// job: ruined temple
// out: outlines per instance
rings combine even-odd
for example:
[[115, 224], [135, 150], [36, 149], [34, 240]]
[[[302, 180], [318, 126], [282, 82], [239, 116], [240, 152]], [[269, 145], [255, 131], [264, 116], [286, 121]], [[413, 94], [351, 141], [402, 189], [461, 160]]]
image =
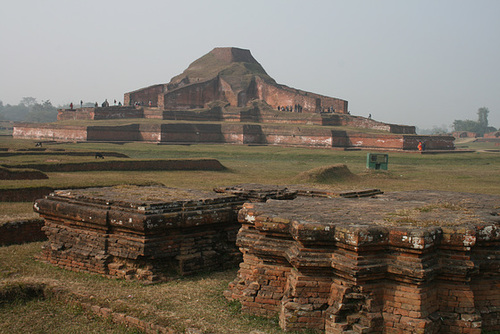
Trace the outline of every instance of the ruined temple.
[[[277, 145], [400, 150], [417, 150], [419, 141], [425, 143], [426, 150], [454, 150], [454, 136], [418, 136], [414, 126], [387, 123], [348, 113], [348, 101], [296, 89], [277, 83], [254, 58], [249, 50], [234, 48], [216, 48], [190, 64], [188, 68], [167, 83], [153, 85], [124, 94], [124, 105], [89, 108], [64, 109], [58, 110], [58, 121], [81, 120], [81, 125], [51, 124], [16, 124], [12, 135], [16, 138], [44, 140], [111, 141], [144, 141], [160, 143], [221, 143]], [[104, 123], [89, 125], [87, 121], [112, 119], [130, 120], [111, 125]], [[146, 124], [134, 120], [145, 118], [158, 121]]]
[[126, 93], [124, 97], [124, 105], [131, 105], [138, 104], [155, 106], [167, 110], [183, 110], [208, 107], [211, 102], [222, 101], [233, 107], [246, 107], [250, 101], [257, 100], [263, 101], [273, 108], [283, 107], [293, 111], [309, 113], [327, 110], [343, 114], [348, 114], [348, 102], [344, 100], [295, 89], [278, 83], [270, 77], [248, 50], [231, 47], [225, 48], [215, 48], [207, 54], [191, 63], [183, 73], [172, 78], [169, 83], [155, 85]]

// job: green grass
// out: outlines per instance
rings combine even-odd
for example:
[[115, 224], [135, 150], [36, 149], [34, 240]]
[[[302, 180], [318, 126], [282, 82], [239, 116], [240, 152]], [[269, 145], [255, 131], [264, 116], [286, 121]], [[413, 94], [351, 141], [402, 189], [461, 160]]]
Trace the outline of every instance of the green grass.
[[[197, 328], [206, 333], [248, 333], [252, 330], [259, 330], [269, 333], [283, 333], [279, 327], [276, 319], [269, 319], [242, 314], [236, 305], [227, 301], [221, 294], [236, 276], [236, 269], [184, 278], [153, 285], [144, 285], [138, 282], [104, 278], [97, 275], [67, 271], [35, 260], [43, 244], [39, 242], [22, 245], [16, 245], [0, 248], [0, 282], [16, 282], [20, 284], [34, 283], [55, 286], [74, 293], [80, 301], [111, 308], [114, 312], [122, 312], [149, 322], [172, 328], [182, 332], [189, 327]], [[9, 328], [15, 328], [15, 323], [24, 318], [23, 325], [32, 327], [21, 327], [28, 332], [52, 332], [38, 322], [30, 325], [29, 321], [38, 314], [41, 318], [45, 309], [50, 308], [48, 318], [55, 313], [62, 313], [58, 323], [51, 325], [56, 327], [73, 318], [71, 310], [67, 310], [65, 305], [43, 300], [38, 303], [32, 300], [23, 305], [9, 305], [0, 309], [0, 320], [5, 319], [11, 324]], [[92, 320], [88, 323], [82, 318], [80, 325], [87, 333], [87, 326], [93, 327]], [[11, 319], [17, 311], [21, 311], [15, 319]]]
[[126, 333], [130, 334], [139, 332], [134, 329], [128, 328], [123, 325], [117, 325], [108, 320], [97, 316], [88, 311], [84, 311], [80, 306], [50, 299], [46, 300], [36, 300], [14, 302], [7, 305], [0, 306], [0, 333], [58, 333], [65, 334], [72, 333], [77, 334], [82, 332], [82, 324], [85, 324], [84, 333]]
[[[66, 143], [43, 146], [47, 147], [70, 150], [113, 151], [125, 154], [133, 159], [216, 158], [229, 169], [225, 171], [131, 171], [124, 172], [110, 171], [80, 172], [47, 172], [48, 180], [0, 180], [0, 189], [12, 189], [22, 187], [38, 187], [69, 188], [95, 186], [106, 186], [132, 182], [136, 184], [162, 184], [176, 187], [205, 189], [248, 182], [285, 185], [292, 183], [298, 174], [314, 168], [336, 164], [345, 164], [358, 178], [346, 180], [333, 180], [329, 183], [310, 184], [336, 190], [347, 190], [365, 188], [379, 188], [384, 191], [428, 189], [495, 194], [500, 194], [500, 153], [464, 153], [424, 155], [413, 153], [389, 152], [389, 171], [367, 171], [366, 166], [366, 151], [338, 151], [320, 148], [301, 148], [270, 146], [250, 146], [225, 144], [215, 145], [158, 145], [147, 143], [124, 143], [120, 144], [102, 143]], [[89, 161], [96, 161], [92, 157], [50, 156], [33, 156], [0, 157], [0, 163], [15, 163], [19, 164], [37, 162], [54, 163], [53, 159], [60, 162]], [[12, 145], [19, 148], [32, 147], [33, 141], [12, 140]], [[0, 147], [8, 145], [0, 140]]]
[[34, 218], [38, 218], [38, 214], [33, 211], [33, 203], [29, 202], [0, 202], [0, 224], [4, 223], [8, 221], [16, 220], [20, 220]]
[[500, 150], [500, 141], [495, 142], [493, 141], [486, 142], [478, 141], [473, 141], [469, 142], [462, 140], [457, 142], [456, 141], [456, 146], [458, 149], [462, 149], [483, 150]]

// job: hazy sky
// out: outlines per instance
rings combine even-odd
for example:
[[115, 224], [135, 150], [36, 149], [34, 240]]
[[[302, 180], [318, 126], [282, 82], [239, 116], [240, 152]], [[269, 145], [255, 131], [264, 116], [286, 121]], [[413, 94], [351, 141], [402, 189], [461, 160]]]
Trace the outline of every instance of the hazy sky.
[[490, 108], [489, 124], [500, 128], [500, 1], [496, 0], [255, 0], [250, 1], [220, 0], [134, 0], [2, 0], [0, 23], [0, 101], [16, 105], [24, 96], [36, 97], [38, 101], [50, 99], [54, 105], [83, 101], [123, 100], [123, 93], [158, 83], [165, 83], [185, 69], [193, 61], [217, 47], [232, 46], [251, 50], [252, 54], [277, 82], [296, 88], [348, 100], [351, 113], [391, 123], [415, 125], [422, 128], [452, 124], [455, 119], [477, 119], [477, 109], [484, 106]]

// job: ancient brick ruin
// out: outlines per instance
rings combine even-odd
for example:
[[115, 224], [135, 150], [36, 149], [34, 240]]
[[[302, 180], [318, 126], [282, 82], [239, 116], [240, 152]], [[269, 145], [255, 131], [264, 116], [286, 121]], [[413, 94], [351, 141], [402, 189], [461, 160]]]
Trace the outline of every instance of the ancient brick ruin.
[[238, 275], [225, 294], [227, 298], [240, 301], [244, 312], [268, 316], [279, 316], [281, 327], [286, 330], [318, 330], [330, 333], [479, 333], [483, 330], [500, 330], [500, 196], [428, 191], [400, 192], [385, 194], [376, 189], [344, 192], [337, 192], [294, 186], [289, 187], [245, 184], [215, 189], [216, 193], [158, 187], [120, 187], [59, 191], [35, 202], [35, 209], [44, 219], [48, 244], [41, 255], [43, 259], [60, 267], [124, 278], [154, 281], [173, 275], [186, 275], [208, 270], [224, 269], [240, 263]]
[[236, 234], [240, 226], [236, 220], [237, 209], [242, 205], [242, 200], [235, 196], [197, 191], [157, 187], [122, 186], [118, 187], [57, 191], [35, 202], [34, 208], [45, 220], [44, 230], [48, 238], [48, 244], [43, 251], [41, 259], [66, 269], [96, 273], [123, 278], [156, 281], [172, 275], [185, 275], [210, 270], [219, 270], [233, 267], [241, 261], [241, 255], [235, 245]]
[[275, 80], [270, 77], [248, 50], [234, 48], [215, 48], [210, 52], [192, 63], [183, 73], [171, 79], [169, 83], [150, 86], [125, 94], [124, 105], [131, 105], [135, 104], [158, 107], [164, 110], [186, 110], [206, 107], [213, 101], [223, 101], [231, 106], [238, 107], [246, 106], [250, 101], [255, 100], [265, 101], [272, 109], [283, 108], [291, 112], [302, 112], [307, 113], [328, 110], [344, 114], [348, 113], [347, 101], [300, 90], [277, 84]]
[[374, 149], [401, 150], [409, 151], [416, 150], [419, 141], [426, 142], [426, 150], [454, 150], [454, 138], [450, 136], [425, 136], [407, 134], [379, 133], [368, 133], [339, 131], [331, 127], [325, 126], [313, 128], [309, 126], [298, 126], [290, 125], [285, 127], [271, 124], [246, 124], [224, 123], [219, 124], [201, 123], [178, 123], [174, 124], [133, 124], [121, 126], [60, 126], [56, 124], [38, 125], [23, 124], [15, 126], [13, 134], [14, 138], [63, 141], [144, 141], [158, 143], [217, 143], [278, 145], [308, 147]]
[[[181, 74], [172, 78], [170, 82], [143, 88], [124, 94], [124, 106], [110, 106], [90, 108], [62, 109], [58, 111], [58, 120], [91, 120], [130, 119], [131, 124], [90, 126], [86, 124], [80, 126], [56, 124], [16, 124], [12, 132], [15, 138], [64, 141], [142, 141], [162, 143], [224, 143], [311, 146], [342, 148], [369, 148], [397, 150], [417, 150], [418, 142], [425, 142], [427, 150], [454, 150], [454, 136], [417, 136], [414, 126], [391, 124], [365, 117], [350, 115], [347, 101], [296, 89], [277, 83], [252, 56], [249, 50], [234, 48], [217, 48], [196, 60]], [[158, 121], [145, 123], [131, 120], [144, 118]], [[359, 131], [355, 129], [367, 129], [375, 131]]]
[[279, 315], [281, 327], [286, 330], [318, 329], [330, 333], [479, 333], [483, 330], [500, 330], [500, 197], [496, 196], [421, 191], [394, 193], [368, 198], [349, 199], [343, 198], [298, 198], [292, 201], [269, 200], [265, 203], [246, 203], [239, 213], [239, 220], [243, 225], [238, 235], [237, 243], [243, 253], [243, 260], [237, 277], [226, 293], [227, 298], [239, 300], [245, 312], [270, 316]]
[[137, 118], [144, 118], [144, 112], [142, 108], [138, 108], [127, 106], [110, 106], [108, 107], [89, 107], [74, 109], [59, 109], [57, 119], [58, 121], [71, 120], [97, 120], [114, 119]]

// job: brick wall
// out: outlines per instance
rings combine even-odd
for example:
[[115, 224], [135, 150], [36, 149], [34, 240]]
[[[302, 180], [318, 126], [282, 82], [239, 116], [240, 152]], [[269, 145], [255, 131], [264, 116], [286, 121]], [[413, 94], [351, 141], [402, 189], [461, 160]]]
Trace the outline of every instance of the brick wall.
[[419, 142], [425, 143], [425, 150], [454, 150], [455, 146], [454, 145], [454, 137], [445, 135], [446, 136], [441, 136], [437, 135], [431, 136], [416, 135], [414, 136], [403, 136], [404, 140], [403, 149], [408, 150], [416, 150]]
[[158, 106], [163, 107], [162, 101], [159, 100], [159, 96], [161, 96], [165, 89], [163, 84], [158, 84], [160, 85], [155, 85], [124, 94], [124, 106], [133, 106], [137, 103], [143, 106], [149, 106], [149, 101], [151, 101], [153, 107], [157, 107]]
[[270, 84], [268, 83], [258, 77], [254, 77], [245, 93], [245, 97], [238, 102], [238, 106], [245, 106], [249, 101], [257, 99], [264, 101], [276, 110], [278, 106], [290, 106], [294, 107], [297, 104], [301, 104], [303, 113], [312, 113], [319, 112], [327, 108], [332, 108], [339, 113], [348, 113], [348, 101], [303, 91], [285, 86], [286, 85]]
[[44, 223], [44, 219], [29, 219], [25, 220], [15, 221], [0, 223], [0, 246], [4, 246], [8, 245], [26, 243], [26, 242], [41, 241], [48, 239], [45, 234], [42, 230]]
[[[199, 123], [151, 124], [152, 125], [136, 124], [121, 126], [91, 126], [86, 128], [80, 127], [72, 131], [73, 127], [52, 127], [36, 128], [32, 126], [17, 126], [14, 130], [14, 137], [19, 138], [65, 140], [114, 141], [135, 141], [205, 143], [246, 143], [280, 145], [330, 147], [345, 147], [376, 148], [402, 150], [417, 150], [418, 141], [426, 143], [426, 150], [454, 150], [454, 138], [450, 136], [422, 136], [412, 135], [356, 133], [332, 130], [326, 127], [308, 128], [310, 127], [292, 126], [286, 127], [269, 124], [248, 125], [231, 123], [213, 124], [205, 123]], [[307, 123], [315, 121], [306, 119], [299, 121]], [[317, 122], [322, 122], [319, 117]]]
[[224, 98], [223, 84], [217, 76], [216, 78], [206, 81], [198, 83], [194, 83], [165, 93], [163, 97], [164, 104], [163, 109], [183, 110], [188, 109], [204, 108], [207, 104], [216, 100], [220, 100]]
[[38, 140], [42, 139], [60, 141], [87, 141], [87, 128], [82, 126], [67, 126], [61, 127], [43, 124], [18, 124], [13, 127], [13, 138], [34, 139]]
[[111, 106], [109, 107], [88, 108], [68, 109], [59, 109], [58, 112], [57, 120], [61, 121], [64, 120], [93, 120], [114, 119], [137, 118], [144, 118], [143, 108], [123, 106]]
[[94, 114], [93, 118], [94, 120], [115, 119], [138, 118], [144, 118], [144, 114], [143, 109], [138, 107], [118, 106], [112, 106], [108, 107], [103, 107], [95, 108], [93, 114]]
[[58, 121], [69, 120], [89, 120], [94, 119], [94, 112], [95, 108], [80, 108], [76, 109], [58, 109], [58, 113], [57, 118]]

